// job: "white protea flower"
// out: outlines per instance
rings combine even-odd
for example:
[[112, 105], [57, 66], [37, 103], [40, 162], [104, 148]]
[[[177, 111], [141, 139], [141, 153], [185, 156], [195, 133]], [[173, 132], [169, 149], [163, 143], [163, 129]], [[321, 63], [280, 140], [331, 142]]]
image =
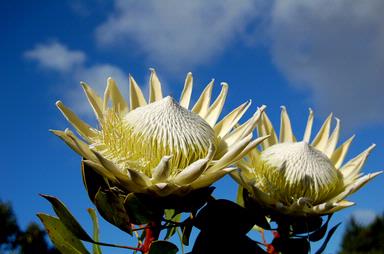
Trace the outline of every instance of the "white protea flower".
[[153, 193], [162, 196], [174, 193], [180, 195], [191, 190], [208, 186], [234, 169], [231, 165], [242, 158], [249, 151], [258, 145], [265, 138], [259, 138], [252, 141], [252, 132], [256, 125], [262, 110], [258, 110], [248, 121], [238, 127], [234, 128], [249, 107], [250, 101], [239, 106], [217, 123], [226, 98], [228, 87], [227, 83], [222, 83], [222, 91], [211, 105], [211, 96], [213, 85], [213, 81], [208, 84], [193, 107], [189, 109], [193, 83], [193, 78], [191, 72], [187, 75], [184, 88], [179, 102], [169, 96], [163, 97], [161, 85], [155, 71], [151, 69], [148, 103], [133, 77], [129, 77], [130, 86], [129, 105], [119, 91], [114, 81], [109, 77], [103, 100], [86, 83], [81, 84], [100, 124], [100, 128], [94, 128], [83, 122], [59, 100], [56, 105], [84, 140], [78, 138], [69, 130], [52, 132], [62, 139], [74, 150], [85, 158], [85, 162], [100, 174], [124, 187], [131, 192]]
[[364, 175], [360, 172], [368, 156], [375, 145], [371, 146], [363, 152], [345, 164], [343, 162], [354, 136], [347, 140], [336, 149], [339, 138], [340, 122], [336, 117], [336, 124], [334, 130], [330, 134], [332, 118], [332, 114], [330, 114], [311, 143], [310, 139], [314, 115], [311, 109], [302, 142], [297, 141], [292, 131], [291, 123], [285, 107], [282, 107], [279, 139], [266, 113], [262, 113], [257, 128], [259, 135], [271, 135], [261, 143], [261, 151], [254, 149], [242, 160], [238, 164], [240, 171], [230, 173], [232, 177], [243, 187], [247, 190], [251, 197], [262, 205], [285, 214], [305, 215], [328, 214], [350, 206], [355, 203], [344, 200], [347, 196], [355, 192], [372, 179], [384, 171]]

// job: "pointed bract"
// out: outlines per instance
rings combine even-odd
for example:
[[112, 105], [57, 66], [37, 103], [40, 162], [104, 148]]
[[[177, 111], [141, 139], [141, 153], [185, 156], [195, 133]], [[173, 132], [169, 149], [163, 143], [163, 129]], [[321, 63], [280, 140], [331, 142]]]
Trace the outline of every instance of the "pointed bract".
[[[263, 206], [281, 213], [297, 216], [319, 215], [330, 214], [355, 204], [343, 199], [355, 192], [374, 178], [382, 173], [382, 171], [364, 175], [360, 172], [367, 158], [375, 145], [371, 146], [363, 152], [345, 164], [343, 162], [354, 136], [343, 143], [340, 147], [336, 148], [340, 134], [340, 121], [337, 117], [334, 130], [330, 133], [332, 114], [328, 116], [311, 144], [309, 145], [314, 116], [313, 111], [310, 110], [303, 141], [299, 142], [294, 138], [290, 120], [285, 107], [282, 107], [280, 133], [280, 142], [277, 142], [276, 133], [270, 121], [265, 112], [261, 113], [261, 117], [258, 126], [258, 135], [264, 135], [268, 133], [272, 136], [260, 138], [249, 144], [238, 156], [245, 158], [236, 163], [241, 172], [232, 172], [231, 175], [238, 184], [249, 191], [250, 197]], [[261, 152], [254, 146], [256, 141], [261, 142]], [[255, 147], [252, 151], [247, 151], [249, 147]], [[249, 152], [247, 156], [243, 153]]]
[[251, 119], [240, 125], [238, 123], [249, 107], [251, 103], [244, 103], [234, 110], [218, 123], [228, 92], [228, 85], [224, 82], [220, 93], [211, 105], [211, 99], [213, 87], [213, 80], [208, 84], [191, 110], [189, 110], [193, 85], [193, 78], [191, 73], [187, 74], [183, 91], [180, 97], [180, 104], [170, 96], [164, 97], [160, 81], [154, 69], [150, 69], [149, 90], [148, 103], [133, 77], [129, 75], [129, 106], [112, 78], [108, 78], [104, 98], [100, 98], [87, 84], [82, 83], [83, 89], [99, 122], [99, 127], [94, 129], [82, 121], [71, 111], [60, 102], [56, 104], [84, 140], [79, 139], [70, 131], [51, 131], [61, 138], [71, 148], [82, 156], [84, 163], [100, 175], [109, 180], [110, 187], [116, 186], [123, 191], [145, 193], [152, 195], [163, 196], [171, 195], [182, 196], [197, 188], [207, 187], [234, 169], [229, 166], [239, 160], [260, 143], [265, 137], [252, 141], [252, 133], [265, 106], [261, 107]]

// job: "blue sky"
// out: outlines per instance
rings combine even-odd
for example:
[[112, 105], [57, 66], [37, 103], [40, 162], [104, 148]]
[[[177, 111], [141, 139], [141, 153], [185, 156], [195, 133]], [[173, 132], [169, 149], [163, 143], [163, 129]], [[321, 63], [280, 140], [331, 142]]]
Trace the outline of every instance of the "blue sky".
[[[80, 158], [49, 132], [48, 129], [63, 129], [69, 126], [53, 104], [60, 98], [83, 117], [94, 123], [79, 85], [79, 81], [86, 81], [101, 92], [108, 76], [114, 77], [124, 92], [127, 88], [127, 77], [130, 72], [145, 90], [149, 77], [149, 68], [154, 66], [168, 93], [178, 98], [187, 72], [193, 71], [195, 83], [194, 100], [212, 77], [216, 80], [216, 94], [220, 89], [220, 81], [229, 82], [229, 93], [224, 111], [228, 111], [250, 98], [254, 102], [244, 119], [250, 116], [260, 105], [265, 104], [273, 122], [278, 125], [281, 105], [287, 106], [297, 137], [303, 134], [309, 106], [316, 111], [315, 129], [331, 111], [342, 121], [342, 141], [353, 134], [357, 135], [348, 155], [350, 159], [372, 143], [378, 144], [362, 171], [367, 173], [383, 169], [384, 145], [383, 127], [384, 61], [384, 7], [383, 1], [316, 1], [255, 1], [251, 0], [195, 1], [127, 1], [117, 0], [106, 3], [102, 1], [2, 1], [0, 11], [0, 46], [2, 89], [0, 130], [2, 134], [0, 178], [0, 198], [12, 202], [20, 224], [24, 226], [36, 220], [35, 213], [50, 210], [48, 204], [37, 193], [48, 193], [60, 197], [87, 228], [91, 228], [85, 209], [91, 206], [83, 187], [79, 168]], [[350, 198], [358, 205], [339, 213], [332, 219], [332, 223], [345, 222], [353, 214], [363, 222], [370, 221], [375, 214], [383, 212], [384, 177], [380, 176]], [[216, 196], [233, 199], [235, 195], [235, 188], [228, 177], [217, 184]], [[102, 222], [102, 238], [106, 241], [125, 242], [125, 235]], [[340, 228], [331, 242], [327, 253], [335, 253], [344, 228]], [[119, 253], [106, 248], [105, 253]]]

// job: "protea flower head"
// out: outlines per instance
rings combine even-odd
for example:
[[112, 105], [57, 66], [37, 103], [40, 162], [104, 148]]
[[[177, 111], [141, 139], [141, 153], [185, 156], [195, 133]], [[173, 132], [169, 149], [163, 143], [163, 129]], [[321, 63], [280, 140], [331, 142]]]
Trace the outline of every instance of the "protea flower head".
[[53, 132], [84, 158], [84, 162], [90, 166], [101, 175], [118, 184], [130, 192], [151, 193], [161, 196], [186, 193], [191, 190], [206, 187], [234, 169], [231, 165], [260, 143], [263, 137], [252, 141], [252, 132], [255, 127], [262, 110], [258, 110], [248, 121], [234, 129], [240, 119], [249, 107], [250, 101], [239, 106], [217, 123], [226, 98], [228, 87], [227, 83], [222, 83], [222, 89], [215, 101], [211, 105], [211, 96], [213, 85], [213, 81], [208, 84], [195, 104], [190, 110], [190, 104], [193, 82], [192, 74], [188, 73], [179, 102], [169, 96], [163, 97], [160, 81], [152, 68], [149, 84], [149, 97], [147, 101], [133, 77], [129, 77], [130, 88], [129, 105], [123, 97], [114, 81], [109, 77], [103, 99], [84, 82], [82, 86], [96, 116], [100, 126], [96, 128], [90, 126], [81, 120], [59, 100], [56, 104], [67, 120], [71, 123], [83, 140], [80, 139], [69, 130]]
[[335, 129], [331, 132], [332, 113], [330, 114], [311, 143], [310, 139], [314, 115], [311, 109], [302, 141], [297, 141], [292, 131], [291, 122], [285, 107], [282, 107], [279, 139], [266, 113], [262, 112], [257, 128], [259, 135], [271, 134], [261, 145], [261, 151], [255, 148], [242, 160], [238, 164], [240, 171], [231, 173], [234, 179], [247, 190], [252, 199], [266, 207], [285, 214], [304, 215], [329, 214], [355, 204], [344, 199], [349, 195], [355, 192], [372, 179], [383, 172], [382, 171], [364, 175], [360, 172], [369, 154], [376, 145], [373, 145], [357, 156], [343, 165], [343, 162], [354, 136], [350, 138], [336, 148], [339, 139], [340, 121], [336, 118]]

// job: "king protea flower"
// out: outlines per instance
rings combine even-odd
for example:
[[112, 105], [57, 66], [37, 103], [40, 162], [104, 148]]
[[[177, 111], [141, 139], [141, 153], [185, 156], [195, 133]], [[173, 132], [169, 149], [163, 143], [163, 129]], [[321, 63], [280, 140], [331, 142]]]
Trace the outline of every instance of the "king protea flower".
[[238, 183], [247, 190], [250, 196], [260, 204], [268, 208], [287, 214], [301, 215], [306, 214], [328, 214], [350, 206], [355, 203], [344, 200], [347, 196], [355, 192], [372, 179], [383, 172], [382, 171], [364, 175], [360, 172], [369, 154], [375, 146], [374, 144], [344, 165], [343, 162], [354, 136], [347, 140], [336, 149], [339, 138], [340, 122], [337, 118], [334, 130], [330, 133], [332, 118], [332, 114], [330, 114], [311, 143], [310, 139], [314, 115], [311, 109], [302, 141], [297, 141], [292, 131], [291, 124], [286, 108], [282, 107], [281, 116], [280, 133], [278, 138], [267, 114], [263, 112], [257, 127], [259, 135], [271, 134], [261, 145], [261, 151], [254, 149], [242, 160], [237, 164], [241, 171], [230, 173]]
[[191, 190], [206, 187], [234, 169], [231, 165], [240, 159], [248, 152], [259, 144], [264, 138], [259, 138], [252, 141], [252, 133], [260, 116], [260, 109], [248, 121], [238, 127], [234, 128], [249, 107], [250, 101], [239, 106], [217, 123], [227, 95], [228, 85], [223, 82], [221, 92], [213, 103], [210, 103], [213, 85], [213, 81], [208, 84], [194, 106], [190, 109], [190, 104], [193, 82], [192, 74], [188, 73], [179, 102], [169, 96], [163, 97], [161, 85], [155, 72], [152, 68], [149, 84], [149, 97], [147, 101], [133, 77], [129, 77], [130, 88], [129, 103], [124, 99], [114, 81], [109, 77], [103, 100], [86, 83], [81, 84], [99, 123], [99, 128], [91, 127], [80, 119], [59, 100], [56, 104], [67, 120], [71, 123], [83, 140], [80, 139], [69, 130], [53, 132], [67, 143], [70, 147], [84, 158], [84, 162], [90, 166], [101, 175], [123, 187], [129, 192], [152, 193], [161, 196], [186, 193]]

